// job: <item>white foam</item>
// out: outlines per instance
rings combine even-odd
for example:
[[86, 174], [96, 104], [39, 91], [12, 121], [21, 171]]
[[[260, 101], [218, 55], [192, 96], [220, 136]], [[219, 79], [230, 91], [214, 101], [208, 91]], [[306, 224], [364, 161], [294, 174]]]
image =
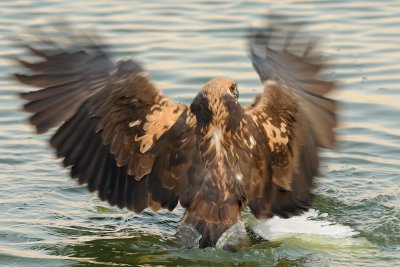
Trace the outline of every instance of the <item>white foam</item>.
[[312, 209], [302, 215], [293, 217], [288, 219], [284, 219], [276, 217], [266, 220], [261, 220], [253, 226], [253, 231], [262, 238], [271, 241], [277, 241], [295, 236], [296, 237], [315, 235], [338, 239], [351, 237], [358, 234], [358, 233], [348, 226], [330, 222], [322, 219], [327, 216], [324, 214], [319, 215], [318, 211]]

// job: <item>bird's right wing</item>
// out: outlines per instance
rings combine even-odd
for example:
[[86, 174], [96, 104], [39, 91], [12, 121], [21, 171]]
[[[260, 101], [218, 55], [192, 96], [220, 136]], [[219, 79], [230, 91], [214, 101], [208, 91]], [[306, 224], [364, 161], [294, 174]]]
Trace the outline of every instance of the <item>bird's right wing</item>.
[[196, 170], [191, 169], [195, 151], [194, 129], [195, 119], [186, 105], [179, 104], [162, 95], [150, 80], [139, 64], [132, 60], [121, 61], [116, 64], [112, 61], [99, 45], [92, 43], [90, 38], [79, 38], [73, 36], [75, 51], [71, 51], [62, 44], [56, 44], [50, 51], [26, 45], [33, 55], [38, 56], [42, 59], [34, 64], [19, 59], [18, 62], [31, 71], [30, 75], [15, 74], [16, 79], [23, 83], [41, 88], [40, 90], [22, 93], [21, 97], [28, 102], [24, 106], [24, 110], [33, 114], [28, 121], [36, 127], [37, 133], [43, 133], [56, 126], [57, 130], [49, 142], [56, 151], [57, 157], [64, 158], [63, 163], [65, 167], [71, 167], [71, 176], [78, 179], [79, 183], [86, 184], [90, 191], [98, 191], [99, 197], [121, 208], [125, 207], [138, 213], [149, 206], [156, 210], [161, 207], [172, 210], [180, 200], [184, 207], [196, 191], [190, 186], [189, 179], [197, 179]]

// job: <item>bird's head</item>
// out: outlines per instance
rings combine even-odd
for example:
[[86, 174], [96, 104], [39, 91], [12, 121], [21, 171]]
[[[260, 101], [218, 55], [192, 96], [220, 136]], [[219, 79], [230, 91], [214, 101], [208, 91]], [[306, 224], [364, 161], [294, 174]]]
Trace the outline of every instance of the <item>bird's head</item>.
[[198, 125], [201, 128], [211, 125], [217, 126], [222, 129], [227, 130], [231, 130], [238, 126], [242, 116], [242, 110], [238, 100], [239, 94], [236, 82], [228, 78], [218, 77], [209, 81], [202, 89], [191, 104], [191, 111], [196, 117]]

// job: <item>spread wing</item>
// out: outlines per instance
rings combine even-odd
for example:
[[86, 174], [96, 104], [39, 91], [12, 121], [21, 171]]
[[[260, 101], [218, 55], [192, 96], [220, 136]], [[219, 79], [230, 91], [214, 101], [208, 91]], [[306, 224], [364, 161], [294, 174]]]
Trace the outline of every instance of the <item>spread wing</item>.
[[[334, 82], [320, 80], [321, 71], [325, 67], [323, 61], [319, 60], [315, 51], [317, 43], [306, 36], [301, 36], [297, 30], [284, 25], [274, 25], [273, 28], [255, 32], [251, 37], [250, 44], [250, 55], [254, 67], [264, 85], [264, 91], [262, 95], [257, 97], [253, 105], [245, 110], [244, 122], [248, 132], [242, 132], [242, 138], [246, 140], [253, 137], [254, 142], [266, 144], [265, 152], [255, 150], [248, 152], [257, 155], [246, 182], [248, 194], [253, 197], [248, 204], [255, 216], [268, 217], [275, 215], [286, 217], [300, 213], [310, 207], [313, 197], [312, 190], [314, 177], [318, 175], [318, 147], [332, 148], [335, 142], [335, 135], [333, 129], [336, 125], [336, 102], [324, 96], [335, 87]], [[254, 140], [254, 135], [259, 135], [258, 140]], [[297, 54], [301, 49], [303, 53]]]
[[[56, 130], [50, 141], [51, 145], [56, 151], [58, 157], [63, 158], [64, 167], [71, 167], [71, 176], [87, 186], [90, 191], [97, 191], [101, 199], [121, 208], [125, 207], [138, 213], [148, 206], [156, 210], [162, 207], [172, 210], [180, 199], [183, 206], [190, 202], [192, 188], [188, 184], [189, 174], [195, 172], [191, 169], [193, 155], [195, 151], [194, 129], [195, 121], [187, 106], [176, 103], [163, 95], [154, 85], [138, 63], [132, 60], [113, 62], [98, 44], [88, 38], [72, 34], [68, 37], [77, 49], [71, 51], [59, 44], [55, 44], [49, 48], [43, 49], [26, 46], [34, 56], [40, 57], [39, 61], [34, 63], [18, 60], [22, 65], [31, 71], [30, 75], [15, 74], [20, 82], [42, 88], [40, 90], [22, 93], [21, 97], [27, 101], [23, 109], [33, 114], [28, 121], [36, 127], [38, 133], [43, 133], [56, 126]], [[50, 44], [48, 40], [42, 38], [42, 43]]]

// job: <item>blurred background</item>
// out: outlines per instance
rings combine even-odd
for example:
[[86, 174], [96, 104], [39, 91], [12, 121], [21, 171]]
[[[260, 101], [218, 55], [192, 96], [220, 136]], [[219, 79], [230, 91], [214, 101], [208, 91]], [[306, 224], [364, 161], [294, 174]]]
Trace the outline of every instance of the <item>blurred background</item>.
[[[14, 266], [159, 265], [163, 266], [190, 265], [304, 266], [400, 266], [400, 6], [398, 0], [376, 1], [367, 0], [341, 1], [310, 0], [306, 1], [279, 1], [132, 1], [2, 0], [0, 4], [0, 266]], [[322, 50], [330, 62], [327, 77], [339, 81], [340, 89], [332, 96], [340, 101], [340, 126], [337, 130], [339, 143], [335, 151], [322, 151], [322, 165], [314, 211], [299, 220], [289, 221], [299, 226], [300, 230], [283, 230], [278, 228], [287, 222], [272, 219], [269, 223], [255, 220], [251, 215], [244, 214], [245, 224], [269, 242], [260, 240], [236, 253], [229, 253], [212, 248], [187, 250], [177, 249], [169, 245], [183, 210], [154, 213], [146, 210], [141, 216], [111, 207], [71, 180], [67, 170], [63, 170], [46, 143], [50, 135], [35, 136], [31, 127], [24, 122], [28, 115], [20, 111], [21, 101], [15, 94], [29, 88], [22, 86], [11, 79], [9, 74], [20, 71], [10, 59], [23, 56], [27, 53], [12, 42], [14, 36], [23, 36], [24, 31], [43, 27], [52, 19], [63, 17], [74, 27], [85, 30], [95, 30], [109, 46], [109, 51], [115, 59], [134, 57], [142, 63], [156, 83], [168, 95], [184, 103], [190, 103], [203, 84], [214, 76], [229, 76], [238, 82], [241, 104], [250, 104], [255, 94], [261, 92], [261, 85], [247, 56], [245, 34], [249, 25], [258, 25], [269, 12], [285, 15], [290, 23], [295, 25], [305, 23], [307, 31], [322, 38]], [[287, 233], [278, 237], [265, 234], [275, 229]], [[333, 230], [325, 225], [340, 227]]]

